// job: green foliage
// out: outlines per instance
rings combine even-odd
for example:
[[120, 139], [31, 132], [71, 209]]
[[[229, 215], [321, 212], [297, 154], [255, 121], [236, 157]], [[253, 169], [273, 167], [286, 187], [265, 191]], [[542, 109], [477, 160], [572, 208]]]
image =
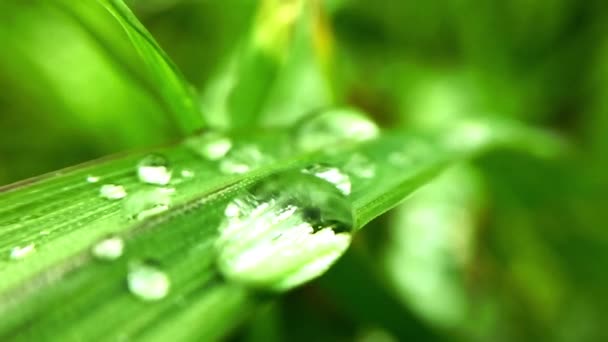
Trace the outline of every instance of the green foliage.
[[[603, 4], [568, 1], [482, 3], [473, 0], [420, 3], [280, 0], [208, 2], [116, 0], [31, 2], [7, 1], [0, 4], [0, 42], [5, 52], [0, 57], [0, 185], [0, 231], [0, 339], [5, 340], [215, 340], [229, 337], [244, 341], [315, 340], [597, 340], [603, 337], [606, 248], [605, 218], [602, 196], [606, 189], [604, 69]], [[16, 180], [58, 169], [48, 174], [8, 184]]]
[[[226, 155], [219, 163], [200, 157], [201, 150], [208, 159], [209, 134], [191, 138], [183, 144], [156, 152], [166, 156], [172, 171], [181, 173], [163, 189], [142, 182], [140, 154], [130, 155], [66, 171], [28, 184], [7, 189], [1, 199], [3, 234], [0, 252], [11, 257], [3, 263], [3, 282], [2, 333], [5, 338], [17, 337], [27, 339], [42, 337], [61, 340], [73, 336], [83, 339], [109, 337], [108, 326], [113, 326], [115, 337], [171, 336], [184, 320], [215, 314], [219, 305], [226, 316], [215, 324], [205, 324], [181, 333], [193, 337], [223, 336], [238, 323], [245, 311], [243, 307], [259, 301], [254, 294], [260, 289], [284, 288], [283, 283], [293, 284], [293, 276], [307, 280], [323, 270], [304, 275], [280, 259], [284, 252], [310, 254], [306, 249], [298, 252], [289, 244], [272, 251], [266, 262], [247, 270], [225, 272], [221, 263], [228, 245], [219, 244], [217, 228], [225, 218], [226, 203], [251, 188], [287, 177], [282, 191], [295, 192], [298, 177], [311, 177], [298, 171], [310, 165], [330, 165], [350, 172], [349, 193], [344, 205], [353, 216], [352, 229], [356, 230], [392, 207], [451, 163], [492, 144], [490, 139], [465, 150], [455, 148], [450, 137], [455, 132], [445, 132], [439, 137], [417, 137], [395, 132], [361, 145], [335, 139], [330, 152], [299, 152], [298, 141], [276, 134], [267, 139], [252, 137], [243, 142], [233, 138], [234, 150], [253, 143], [270, 162], [241, 176], [226, 174], [225, 162], [236, 156]], [[151, 307], [123, 289], [133, 261], [153, 259], [171, 279], [171, 293], [159, 304]], [[111, 263], [100, 261], [90, 254], [91, 247], [109, 235], [125, 242], [125, 256]], [[117, 184], [125, 187], [125, 198], [109, 198], [100, 193], [100, 184]], [[322, 184], [307, 181], [303, 184], [313, 206], [338, 205], [316, 203], [315, 193], [325, 191]], [[247, 290], [249, 277], [261, 278], [272, 269], [285, 270]], [[317, 254], [298, 261], [298, 267], [312, 267], [325, 254]], [[263, 235], [231, 252], [237, 255], [248, 251], [249, 258], [255, 258], [250, 250]], [[53, 327], [66, 319], [72, 323], [64, 335], [53, 332]], [[32, 257], [15, 257], [15, 248], [35, 247]], [[156, 200], [153, 191], [171, 189], [171, 201]], [[162, 212], [149, 218], [140, 215], [161, 205], [168, 205]], [[253, 216], [249, 228], [264, 225], [264, 217]], [[35, 321], [24, 333], [19, 326], [23, 321]], [[184, 305], [183, 301], [190, 303], [175, 316], [168, 313]], [[160, 319], [171, 329], [155, 326]], [[112, 311], [122, 312], [109, 318], [102, 318]], [[233, 231], [240, 240], [244, 239], [244, 232]], [[234, 302], [228, 305], [222, 300], [224, 296]], [[103, 325], [92, 323], [102, 319], [107, 323]], [[228, 278], [217, 278], [221, 270]], [[193, 178], [182, 176], [185, 169]], [[147, 332], [154, 325], [158, 332]], [[279, 192], [278, 198], [289, 195]]]
[[183, 79], [176, 67], [160, 47], [123, 2], [119, 0], [101, 0], [100, 3], [113, 15], [123, 28], [133, 43], [149, 70], [156, 87], [183, 133], [193, 133], [202, 127], [202, 117], [198, 109], [193, 89]]

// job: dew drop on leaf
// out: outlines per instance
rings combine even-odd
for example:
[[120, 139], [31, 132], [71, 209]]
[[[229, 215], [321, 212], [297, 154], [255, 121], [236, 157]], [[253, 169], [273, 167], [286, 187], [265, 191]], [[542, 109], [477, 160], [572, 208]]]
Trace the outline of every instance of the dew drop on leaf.
[[116, 200], [121, 199], [127, 196], [127, 193], [124, 187], [120, 185], [109, 184], [105, 184], [101, 186], [100, 191], [100, 196], [109, 200]]
[[190, 178], [194, 177], [195, 174], [194, 171], [193, 171], [189, 169], [183, 169], [182, 171], [181, 169], [180, 175], [184, 178]]
[[150, 261], [142, 261], [140, 262], [134, 262], [129, 265], [127, 280], [128, 288], [131, 293], [138, 298], [145, 301], [154, 301], [162, 299], [169, 293], [170, 285], [170, 280], [166, 273], [164, 272], [154, 263]]
[[137, 174], [140, 181], [148, 184], [161, 185], [165, 185], [170, 182], [172, 174], [168, 166], [168, 162], [165, 157], [157, 154], [151, 154], [141, 159], [137, 166]]
[[185, 144], [195, 153], [208, 160], [214, 161], [222, 158], [232, 149], [232, 142], [229, 137], [217, 132], [209, 132], [194, 136], [187, 139]]
[[122, 255], [124, 247], [124, 241], [120, 238], [116, 236], [110, 236], [100, 241], [93, 246], [92, 251], [93, 256], [101, 260], [113, 260], [117, 259]]
[[351, 240], [352, 218], [351, 207], [344, 194], [333, 185], [312, 175], [298, 172], [290, 172], [279, 175], [250, 189], [227, 204], [224, 212], [225, 216], [219, 227], [219, 237], [217, 241], [218, 257], [218, 266], [223, 275], [232, 280], [249, 286], [271, 290], [285, 290], [299, 285], [322, 274], [348, 247]]
[[156, 215], [169, 209], [171, 204], [171, 197], [175, 192], [175, 188], [155, 188], [149, 189], [141, 190], [133, 194], [125, 201], [123, 209], [129, 219], [143, 220], [144, 219]]
[[10, 254], [10, 259], [15, 260], [23, 259], [32, 253], [35, 252], [35, 243], [31, 243], [23, 246], [16, 246], [11, 249]]
[[100, 177], [91, 175], [89, 175], [88, 177], [87, 175], [86, 181], [89, 183], [97, 183], [100, 179]]
[[318, 150], [328, 146], [332, 146], [342, 142], [360, 142], [372, 139], [378, 136], [379, 130], [376, 124], [359, 111], [352, 109], [336, 109], [324, 112], [315, 116], [311, 116], [308, 120], [300, 124], [297, 128], [295, 134], [295, 142], [299, 149], [306, 151]]
[[270, 161], [270, 157], [263, 154], [259, 147], [252, 145], [247, 145], [234, 149], [220, 161], [219, 168], [222, 173], [227, 174], [242, 174], [248, 172], [265, 164]]
[[350, 177], [339, 169], [335, 167], [317, 164], [303, 169], [302, 172], [307, 174], [311, 174], [332, 184], [340, 191], [345, 195], [349, 195], [351, 192], [351, 184]]

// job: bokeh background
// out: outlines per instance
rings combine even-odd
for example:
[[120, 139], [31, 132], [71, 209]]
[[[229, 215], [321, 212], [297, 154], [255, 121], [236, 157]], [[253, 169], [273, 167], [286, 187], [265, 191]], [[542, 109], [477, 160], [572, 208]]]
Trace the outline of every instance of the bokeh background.
[[[495, 1], [461, 0], [395, 1], [319, 0], [319, 21], [311, 30], [322, 30], [323, 42], [311, 44], [304, 32], [284, 52], [286, 60], [263, 117], [268, 125], [284, 123], [288, 112], [304, 113], [328, 103], [329, 93], [335, 102], [361, 108], [385, 129], [434, 129], [456, 118], [473, 114], [509, 117], [562, 135], [572, 149], [557, 159], [545, 160], [508, 151], [495, 151], [473, 162], [457, 166], [395, 210], [373, 222], [357, 238], [351, 251], [324, 277], [291, 293], [263, 310], [232, 337], [237, 340], [344, 341], [454, 340], [505, 341], [538, 340], [567, 341], [608, 341], [605, 319], [608, 315], [608, 176], [608, 3], [601, 0], [517, 0]], [[79, 4], [67, 9], [44, 5], [43, 1], [6, 1], [0, 8], [0, 186], [114, 153], [174, 142], [181, 136], [123, 31], [109, 14], [95, 12], [86, 26], [79, 18]], [[203, 111], [208, 110], [204, 98], [215, 79], [246, 48], [260, 2], [244, 0], [132, 0], [126, 2], [201, 95]]]

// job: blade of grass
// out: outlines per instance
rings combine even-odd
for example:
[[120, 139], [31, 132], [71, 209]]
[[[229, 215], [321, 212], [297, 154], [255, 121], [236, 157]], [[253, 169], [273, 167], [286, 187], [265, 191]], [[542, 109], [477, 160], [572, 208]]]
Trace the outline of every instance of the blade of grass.
[[171, 109], [182, 131], [187, 134], [195, 132], [203, 126], [203, 119], [198, 107], [194, 90], [183, 77], [178, 69], [154, 39], [125, 4], [122, 0], [97, 0], [101, 5], [112, 14], [124, 29], [154, 78], [156, 86], [160, 91], [165, 101]]
[[[155, 151], [166, 156], [174, 166], [174, 173], [183, 168], [195, 174], [194, 178], [175, 177], [169, 186], [175, 187], [172, 203], [167, 211], [141, 221], [129, 219], [130, 214], [119, 201], [109, 201], [98, 196], [99, 184], [110, 183], [123, 185], [130, 196], [151, 186], [138, 182], [134, 168], [142, 153], [131, 154], [44, 177], [35, 181], [4, 188], [0, 200], [0, 251], [6, 256], [1, 264], [0, 307], [0, 335], [3, 339], [22, 340], [43, 339], [48, 340], [134, 338], [162, 339], [178, 336], [185, 339], [204, 339], [224, 336], [260, 303], [273, 297], [262, 289], [249, 287], [221, 274], [217, 262], [218, 227], [224, 218], [226, 204], [254, 185], [272, 181], [284, 174], [312, 164], [329, 164], [351, 173], [352, 193], [347, 197], [354, 219], [355, 230], [392, 207], [451, 163], [464, 159], [496, 142], [493, 138], [457, 149], [447, 137], [457, 133], [458, 129], [440, 136], [418, 136], [401, 132], [387, 133], [376, 139], [363, 144], [339, 143], [317, 152], [301, 152], [289, 147], [293, 141], [285, 134], [267, 134], [252, 138], [244, 144], [255, 144], [273, 161], [246, 174], [226, 175], [219, 171], [222, 163], [203, 160], [192, 151], [192, 141]], [[160, 300], [154, 303], [143, 301], [127, 290], [127, 278], [135, 261], [153, 260], [170, 280], [170, 291]], [[93, 257], [89, 249], [109, 233], [125, 241], [125, 251], [121, 257], [111, 262], [103, 262]], [[35, 245], [31, 254], [17, 260], [8, 258], [11, 248]], [[354, 155], [364, 159], [375, 168], [371, 177], [368, 171], [361, 173], [352, 165]], [[100, 183], [90, 183], [85, 180], [89, 175], [100, 177]], [[296, 270], [290, 270], [275, 280], [279, 283]], [[67, 330], [57, 331], [56, 326], [69, 322]], [[284, 261], [271, 256], [277, 265]], [[244, 142], [234, 138], [237, 147]]]
[[[227, 62], [214, 77], [203, 94], [202, 104], [206, 111], [206, 120], [216, 127], [244, 128], [261, 123], [266, 126], [284, 126], [294, 123], [297, 119], [313, 110], [328, 106], [333, 100], [332, 90], [328, 80], [329, 66], [331, 59], [331, 35], [327, 24], [324, 19], [320, 2], [264, 0], [260, 2], [257, 13], [246, 39], [233, 51]], [[293, 87], [293, 83], [298, 83], [299, 87]]]
[[[9, 133], [2, 136], [2, 163], [16, 170], [27, 161], [19, 162], [24, 155], [36, 160], [35, 166], [42, 170], [32, 175], [74, 164], [57, 161], [64, 159], [73, 160], [76, 155], [85, 154], [78, 162], [129, 148], [159, 144], [174, 140], [178, 136], [174, 118], [164, 107], [160, 93], [152, 91], [153, 85], [146, 70], [134, 67], [134, 63], [140, 63], [136, 51], [120, 27], [113, 28], [115, 20], [107, 11], [95, 2], [78, 2], [69, 8], [79, 15], [67, 13], [60, 2], [36, 1], [36, 5], [10, 0], [0, 4], [0, 20], [3, 24], [0, 34], [0, 42], [6, 51], [0, 58], [3, 89], [2, 122]], [[102, 34], [111, 48], [104, 49], [94, 33]], [[31, 135], [46, 139], [33, 144]], [[108, 132], [112, 132], [112, 139], [108, 139]], [[87, 23], [82, 25], [75, 17]]]

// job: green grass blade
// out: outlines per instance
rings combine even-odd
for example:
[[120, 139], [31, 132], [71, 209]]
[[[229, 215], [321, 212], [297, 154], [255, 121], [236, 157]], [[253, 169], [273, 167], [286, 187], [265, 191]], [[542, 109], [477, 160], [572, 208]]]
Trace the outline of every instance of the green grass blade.
[[[301, 149], [288, 134], [268, 134], [232, 139], [231, 150], [213, 133], [190, 139], [182, 144], [154, 151], [168, 157], [174, 176], [166, 187], [174, 188], [161, 202], [150, 196], [138, 197], [138, 192], [163, 189], [137, 180], [136, 165], [146, 153], [137, 153], [93, 163], [4, 188], [0, 196], [0, 250], [3, 256], [0, 266], [0, 337], [14, 340], [40, 340], [144, 338], [162, 340], [176, 335], [184, 339], [212, 339], [224, 336], [256, 307], [273, 296], [322, 274], [346, 249], [351, 234], [338, 230], [351, 228], [353, 233], [374, 218], [392, 208], [448, 165], [467, 158], [497, 141], [490, 139], [457, 149], [449, 138], [457, 131], [428, 136], [397, 132], [384, 134], [371, 141], [356, 143], [357, 139], [333, 140], [322, 151]], [[109, 261], [92, 252], [108, 234], [124, 242], [124, 251]], [[124, 186], [127, 193], [124, 199], [110, 200], [99, 196], [100, 185], [110, 183]], [[304, 235], [295, 240], [284, 238], [311, 221], [323, 225], [317, 233]], [[147, 208], [156, 214], [134, 220], [133, 215], [141, 213], [140, 199], [154, 199]], [[262, 204], [249, 207], [234, 199], [249, 201], [249, 194], [266, 194], [271, 197], [255, 197]], [[259, 152], [253, 160], [244, 158], [243, 151], [251, 151], [253, 145]], [[340, 172], [315, 172], [324, 165], [329, 165]], [[67, 322], [69, 327], [58, 332], [56, 327]], [[239, 203], [237, 214], [230, 206]], [[243, 171], [243, 162], [251, 168]]]
[[0, 3], [0, 42], [5, 52], [0, 57], [0, 86], [4, 90], [0, 96], [0, 123], [6, 131], [0, 138], [0, 184], [5, 184], [109, 154], [130, 149], [167, 143], [185, 135], [178, 126], [179, 119], [172, 110], [166, 100], [177, 101], [179, 97], [165, 98], [151, 71], [142, 61], [136, 49], [125, 32], [112, 15], [96, 1], [34, 1], [30, 3], [10, 0]]
[[374, 260], [381, 259], [383, 264], [382, 272], [399, 300], [426, 321], [435, 326], [454, 331], [463, 326], [469, 316], [471, 300], [466, 281], [467, 272], [472, 266], [473, 252], [475, 248], [475, 237], [478, 233], [482, 213], [485, 208], [484, 197], [484, 185], [478, 172], [470, 164], [462, 164], [451, 168], [414, 194], [410, 199], [395, 209], [389, 227], [386, 249], [373, 257]]
[[195, 132], [203, 126], [202, 116], [199, 110], [193, 89], [182, 76], [180, 72], [170, 59], [122, 0], [99, 0], [97, 1], [113, 15], [123, 28], [133, 43], [150, 72], [156, 82], [156, 86], [160, 91], [164, 99], [171, 109], [182, 131], [187, 134]]
[[[323, 20], [320, 4], [314, 2], [265, 0], [260, 2], [255, 18], [246, 38], [240, 43], [208, 85], [202, 97], [202, 104], [206, 112], [207, 121], [215, 127], [245, 128], [254, 125], [262, 125], [268, 127], [287, 126], [294, 123], [297, 119], [317, 109], [326, 107], [334, 101], [332, 91], [328, 81], [329, 64], [331, 45], [331, 36], [327, 25]], [[292, 87], [295, 82], [299, 87]]]

